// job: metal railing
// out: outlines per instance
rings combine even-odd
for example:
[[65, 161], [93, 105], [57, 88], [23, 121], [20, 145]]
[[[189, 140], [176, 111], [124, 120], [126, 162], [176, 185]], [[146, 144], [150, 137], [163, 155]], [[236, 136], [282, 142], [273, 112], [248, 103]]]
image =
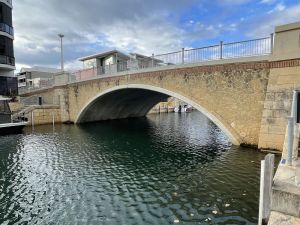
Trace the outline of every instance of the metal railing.
[[15, 59], [16, 58], [3, 55], [0, 55], [0, 64], [4, 64], [12, 66], [15, 66]]
[[14, 36], [14, 31], [13, 27], [10, 26], [4, 23], [0, 23], [0, 31], [3, 32], [4, 32], [12, 36]]
[[54, 79], [51, 79], [47, 80], [41, 80], [37, 82], [33, 83], [30, 86], [27, 82], [26, 85], [18, 88], [19, 95], [20, 94], [24, 94], [39, 90], [46, 89], [53, 87], [55, 85], [54, 83]]
[[[121, 72], [127, 71], [131, 71], [149, 68], [172, 65], [176, 65], [193, 63], [217, 60], [247, 57], [268, 55], [272, 54], [273, 46], [273, 34], [269, 37], [244, 41], [228, 43], [223, 43], [222, 41], [217, 45], [208, 46], [199, 48], [187, 49], [182, 48], [181, 51], [177, 51], [164, 54], [154, 55], [147, 57], [131, 58], [127, 61], [123, 61], [113, 64], [103, 66], [84, 69], [72, 72], [69, 73], [69, 78], [67, 79], [69, 83], [79, 82], [79, 81], [91, 79], [105, 75], [110, 76], [116, 75]], [[56, 85], [53, 80], [53, 85]]]
[[271, 39], [269, 36], [268, 38], [264, 38], [252, 40], [238, 42], [228, 43], [222, 45], [222, 49], [221, 58], [225, 59], [232, 58], [244, 57], [255, 56], [271, 54]]

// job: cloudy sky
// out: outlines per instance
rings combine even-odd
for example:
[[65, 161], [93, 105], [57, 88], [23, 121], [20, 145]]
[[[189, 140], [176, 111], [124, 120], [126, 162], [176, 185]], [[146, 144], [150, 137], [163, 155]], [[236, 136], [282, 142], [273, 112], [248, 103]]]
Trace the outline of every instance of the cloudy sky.
[[57, 34], [64, 33], [65, 58], [66, 68], [75, 69], [82, 65], [76, 59], [87, 55], [110, 49], [116, 49], [126, 52], [136, 52], [148, 55], [168, 52], [181, 49], [183, 47], [199, 47], [217, 43], [221, 40], [226, 41], [237, 41], [268, 36], [273, 31], [274, 26], [292, 22], [300, 21], [300, 0], [150, 0], [41, 0], [13, 0], [13, 19], [15, 31], [15, 54], [17, 66], [17, 70], [23, 66], [44, 66], [60, 68], [60, 43]]

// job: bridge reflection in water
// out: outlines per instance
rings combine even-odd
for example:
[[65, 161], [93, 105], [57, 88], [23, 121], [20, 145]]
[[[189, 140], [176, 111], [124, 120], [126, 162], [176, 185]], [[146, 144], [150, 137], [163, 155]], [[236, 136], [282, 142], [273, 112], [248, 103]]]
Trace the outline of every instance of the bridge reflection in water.
[[258, 152], [233, 146], [219, 129], [200, 113], [195, 112], [188, 114], [170, 114], [152, 115], [145, 118], [108, 121], [99, 123], [65, 126], [56, 126], [54, 133], [51, 126], [36, 127], [33, 133], [29, 127], [25, 135], [4, 137], [0, 139], [0, 186], [2, 195], [0, 195], [0, 223], [61, 224], [171, 224], [179, 220], [183, 224], [257, 224], [260, 160], [265, 156]]

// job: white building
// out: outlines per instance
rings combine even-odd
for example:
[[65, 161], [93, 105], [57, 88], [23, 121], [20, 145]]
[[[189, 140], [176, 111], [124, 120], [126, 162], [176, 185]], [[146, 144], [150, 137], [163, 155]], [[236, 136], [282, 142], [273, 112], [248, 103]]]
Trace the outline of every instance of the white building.
[[57, 69], [42, 67], [34, 67], [30, 68], [22, 68], [18, 74], [17, 75], [19, 92], [21, 93], [26, 90], [35, 89], [51, 86], [53, 83], [55, 73], [56, 74], [60, 72], [62, 70]]
[[80, 58], [79, 60], [83, 62], [83, 70], [76, 72], [76, 79], [87, 79], [93, 77], [97, 75], [112, 74], [119, 72], [130, 70], [135, 70], [140, 69], [147, 68], [159, 65], [161, 61], [157, 59], [140, 54], [134, 53], [127, 54], [117, 50], [111, 50]]

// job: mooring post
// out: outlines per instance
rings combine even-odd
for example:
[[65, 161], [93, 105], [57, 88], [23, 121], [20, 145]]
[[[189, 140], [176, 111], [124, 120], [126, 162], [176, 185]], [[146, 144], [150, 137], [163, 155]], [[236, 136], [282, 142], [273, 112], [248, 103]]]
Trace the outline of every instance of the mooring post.
[[262, 160], [261, 162], [261, 166], [260, 183], [260, 191], [259, 208], [259, 218], [258, 225], [262, 225], [263, 213], [263, 207], [264, 191], [264, 178], [265, 164], [265, 160]]
[[55, 119], [54, 110], [52, 113], [52, 119], [53, 127], [53, 131], [55, 128]]
[[292, 158], [293, 150], [294, 134], [294, 125], [295, 121], [294, 117], [290, 116], [289, 118], [288, 116], [288, 135], [287, 133], [288, 137], [287, 136], [288, 140], [288, 144], [287, 151], [288, 149], [287, 156], [287, 163], [290, 167], [292, 164]]
[[32, 129], [34, 129], [34, 111], [32, 111], [31, 114], [31, 121]]
[[184, 60], [185, 62], [184, 57], [185, 48], [182, 48], [182, 64], [184, 64]]
[[260, 192], [259, 213], [259, 224], [264, 224], [268, 222], [270, 216], [271, 208], [271, 201], [272, 185], [274, 173], [274, 154], [268, 154], [265, 158], [265, 159], [261, 161], [261, 173], [260, 188]]

